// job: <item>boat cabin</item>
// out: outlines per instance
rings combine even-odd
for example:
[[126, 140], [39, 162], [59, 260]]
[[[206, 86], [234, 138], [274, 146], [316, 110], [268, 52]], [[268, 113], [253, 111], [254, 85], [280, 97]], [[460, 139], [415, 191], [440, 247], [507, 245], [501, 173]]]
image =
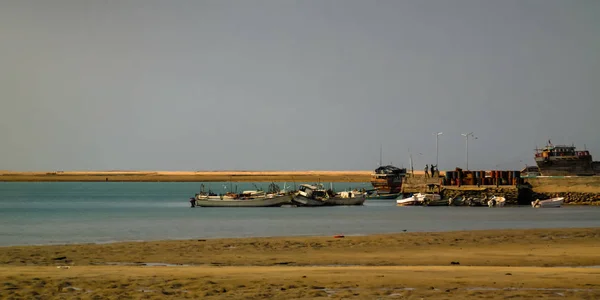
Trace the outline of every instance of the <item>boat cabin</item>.
[[299, 186], [298, 193], [304, 197], [317, 199], [318, 198], [325, 198], [329, 197], [327, 192], [324, 188], [316, 186], [305, 184], [303, 184]]
[[541, 149], [536, 149], [535, 158], [541, 158], [548, 159], [552, 157], [585, 157], [590, 156], [590, 152], [586, 150], [582, 151], [576, 151], [576, 146], [556, 145], [549, 145]]

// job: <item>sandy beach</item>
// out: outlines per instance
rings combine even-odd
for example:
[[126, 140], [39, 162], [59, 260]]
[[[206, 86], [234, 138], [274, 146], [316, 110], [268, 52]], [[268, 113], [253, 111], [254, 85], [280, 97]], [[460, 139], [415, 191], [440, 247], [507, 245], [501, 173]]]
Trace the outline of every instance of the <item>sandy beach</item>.
[[507, 230], [447, 232], [443, 233], [403, 233], [383, 235], [334, 237], [294, 237], [191, 240], [43, 246], [0, 247], [0, 277], [4, 285], [0, 290], [0, 298], [80, 298], [84, 299], [125, 298], [166, 298], [250, 299], [265, 298], [285, 299], [342, 298], [373, 299], [409, 299], [432, 298], [439, 299], [476, 298], [499, 299], [528, 297], [566, 299], [597, 299], [600, 294], [600, 228], [581, 229]]

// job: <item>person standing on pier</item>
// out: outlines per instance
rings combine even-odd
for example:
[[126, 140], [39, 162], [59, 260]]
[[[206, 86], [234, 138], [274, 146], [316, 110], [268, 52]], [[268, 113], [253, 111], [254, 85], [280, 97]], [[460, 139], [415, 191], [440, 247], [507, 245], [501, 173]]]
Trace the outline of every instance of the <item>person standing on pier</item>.
[[430, 168], [431, 174], [432, 179], [434, 176], [435, 178], [435, 169], [433, 164], [431, 164]]
[[427, 163], [424, 169], [424, 174], [425, 178], [429, 178], [429, 166]]

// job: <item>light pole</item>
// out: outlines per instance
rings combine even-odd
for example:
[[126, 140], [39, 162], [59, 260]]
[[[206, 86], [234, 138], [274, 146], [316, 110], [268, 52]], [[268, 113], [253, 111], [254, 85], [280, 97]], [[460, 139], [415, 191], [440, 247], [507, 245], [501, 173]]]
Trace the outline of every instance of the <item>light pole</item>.
[[469, 136], [471, 136], [475, 139], [477, 139], [477, 137], [474, 137], [473, 132], [469, 132], [471, 133], [462, 133], [461, 135], [465, 137], [466, 145], [466, 170], [469, 170], [468, 165], [468, 140]]
[[443, 132], [436, 132], [438, 133], [434, 133], [432, 134], [436, 136], [436, 170], [438, 165], [439, 151], [438, 144], [439, 136], [443, 134]]

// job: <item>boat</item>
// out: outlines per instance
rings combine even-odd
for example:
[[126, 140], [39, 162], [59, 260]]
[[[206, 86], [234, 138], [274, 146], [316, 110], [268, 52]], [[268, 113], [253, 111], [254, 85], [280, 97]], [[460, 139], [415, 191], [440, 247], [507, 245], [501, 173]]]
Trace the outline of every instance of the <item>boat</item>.
[[403, 194], [401, 193], [381, 193], [378, 191], [373, 189], [366, 192], [366, 199], [373, 200], [379, 200], [396, 199]]
[[464, 205], [469, 206], [488, 206], [488, 201], [487, 197], [482, 198], [476, 197], [467, 197], [464, 201]]
[[488, 207], [502, 207], [504, 206], [506, 201], [505, 197], [502, 197], [494, 196], [488, 200], [487, 203]]
[[557, 198], [546, 199], [548, 200], [543, 200], [535, 199], [537, 200], [531, 202], [532, 207], [537, 208], [560, 208], [564, 201], [564, 197], [555, 197]]
[[237, 199], [239, 195], [232, 193], [227, 193], [219, 195], [216, 194], [211, 191], [207, 192], [209, 193], [202, 192], [195, 194], [195, 199], [198, 200], [230, 200]]
[[293, 195], [292, 199], [293, 203], [299, 206], [322, 206], [325, 204], [325, 200], [329, 197], [326, 190], [321, 186], [315, 186], [307, 184], [301, 184], [299, 187], [297, 192]]
[[423, 205], [426, 206], [449, 206], [449, 201], [447, 200], [442, 199], [440, 195], [429, 195], [432, 197], [428, 198], [425, 198], [423, 202]]
[[280, 195], [282, 196], [268, 197], [264, 197], [249, 199], [240, 198], [232, 199], [228, 198], [218, 199], [211, 198], [207, 199], [199, 199], [191, 198], [190, 201], [195, 200], [195, 205], [193, 202], [192, 207], [196, 206], [203, 207], [278, 207], [284, 205], [291, 204], [291, 195]]
[[418, 205], [433, 206], [437, 206], [448, 205], [448, 201], [442, 199], [441, 195], [434, 193], [418, 193], [403, 199], [397, 199], [396, 201], [397, 205], [402, 206], [411, 206]]
[[588, 150], [577, 150], [574, 145], [569, 146], [565, 145], [553, 145], [550, 140], [549, 140], [546, 146], [540, 149], [536, 149], [535, 158], [536, 163], [542, 176], [585, 176], [600, 175], [600, 162], [592, 160], [592, 156]]
[[365, 200], [364, 194], [352, 192], [343, 192], [335, 194], [332, 190], [325, 190], [322, 185], [317, 185], [301, 184], [298, 190], [293, 196], [292, 201], [294, 205], [310, 207], [323, 206], [337, 206], [358, 205], [362, 205]]
[[[374, 170], [374, 171], [371, 175], [371, 183], [378, 194], [397, 194], [401, 192], [403, 180], [406, 175], [406, 168], [398, 168], [391, 165], [382, 166]], [[390, 199], [396, 199], [394, 198], [387, 198]]]
[[414, 195], [409, 197], [401, 199], [397, 199], [396, 202], [398, 206], [412, 206], [421, 205], [421, 204], [418, 200], [418, 198]]
[[451, 196], [448, 200], [448, 205], [451, 206], [461, 206], [465, 205], [465, 197], [461, 195], [460, 196], [452, 197]]
[[345, 191], [343, 192], [336, 193], [333, 197], [329, 198], [325, 201], [325, 206], [346, 206], [363, 205], [366, 199], [365, 193], [359, 193], [356, 191]]

